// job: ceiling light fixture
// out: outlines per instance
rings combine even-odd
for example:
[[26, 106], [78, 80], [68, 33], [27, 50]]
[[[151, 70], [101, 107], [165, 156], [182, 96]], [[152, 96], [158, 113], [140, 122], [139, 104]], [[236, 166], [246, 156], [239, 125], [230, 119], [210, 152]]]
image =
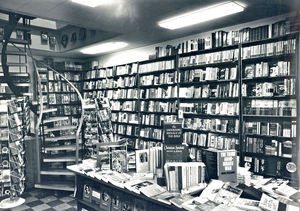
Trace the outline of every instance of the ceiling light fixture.
[[72, 0], [72, 2], [80, 4], [91, 7], [96, 7], [100, 5], [104, 4], [108, 1], [106, 0]]
[[204, 8], [190, 12], [177, 16], [167, 19], [163, 20], [158, 23], [160, 27], [161, 27], [173, 30], [176, 29], [181, 28], [192, 25], [211, 20], [230, 15], [235, 13], [242, 12], [244, 9], [245, 5], [242, 5], [239, 3], [231, 1], [227, 1], [229, 2], [225, 2], [218, 4], [214, 5]]
[[96, 54], [108, 52], [123, 48], [127, 46], [129, 44], [125, 42], [107, 42], [109, 43], [104, 43], [81, 49], [80, 52], [84, 54]]

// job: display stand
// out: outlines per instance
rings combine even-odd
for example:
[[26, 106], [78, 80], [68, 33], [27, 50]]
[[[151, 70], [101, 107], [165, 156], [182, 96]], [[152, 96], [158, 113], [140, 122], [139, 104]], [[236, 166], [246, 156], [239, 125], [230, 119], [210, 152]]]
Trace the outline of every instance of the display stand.
[[20, 205], [24, 203], [25, 199], [18, 197], [24, 192], [25, 186], [25, 159], [24, 161], [25, 148], [24, 139], [25, 135], [28, 131], [28, 127], [26, 126], [27, 120], [28, 115], [26, 115], [26, 104], [23, 99], [21, 100], [15, 100], [9, 101], [7, 105], [8, 107], [8, 113], [9, 145], [9, 158], [10, 180], [10, 197], [0, 202], [0, 209], [6, 209], [15, 207]]

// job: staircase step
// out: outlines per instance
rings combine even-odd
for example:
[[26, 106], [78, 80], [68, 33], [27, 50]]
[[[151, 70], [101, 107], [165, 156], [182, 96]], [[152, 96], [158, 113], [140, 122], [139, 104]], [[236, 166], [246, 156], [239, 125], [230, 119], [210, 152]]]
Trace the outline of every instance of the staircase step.
[[75, 162], [75, 156], [56, 156], [58, 155], [46, 158], [43, 159], [43, 162], [47, 163], [51, 163], [50, 162], [52, 163], [67, 162]]
[[65, 136], [53, 137], [45, 138], [45, 141], [51, 142], [51, 141], [55, 142], [53, 141], [66, 140], [72, 140], [76, 139], [76, 135], [69, 135]]
[[70, 125], [68, 126], [62, 126], [50, 128], [45, 129], [44, 132], [47, 133], [55, 131], [71, 130], [78, 128], [77, 127], [77, 126]]
[[52, 122], [60, 121], [67, 120], [70, 118], [68, 117], [54, 117], [47, 119], [43, 120], [43, 122], [44, 124]]
[[70, 191], [74, 191], [75, 187], [74, 183], [73, 182], [61, 181], [51, 181], [47, 180], [39, 184], [34, 184], [35, 188], [46, 189], [57, 190]]
[[72, 172], [66, 169], [49, 169], [45, 170], [41, 170], [40, 173], [42, 175], [52, 175], [57, 176], [61, 175], [68, 176], [72, 176], [76, 175]]
[[44, 114], [45, 113], [49, 113], [57, 111], [57, 108], [53, 108], [49, 109], [45, 109], [41, 112]]
[[74, 144], [70, 145], [66, 145], [56, 146], [50, 146], [44, 147], [45, 149], [45, 151], [57, 151], [66, 150], [75, 151], [76, 149], [76, 145]]

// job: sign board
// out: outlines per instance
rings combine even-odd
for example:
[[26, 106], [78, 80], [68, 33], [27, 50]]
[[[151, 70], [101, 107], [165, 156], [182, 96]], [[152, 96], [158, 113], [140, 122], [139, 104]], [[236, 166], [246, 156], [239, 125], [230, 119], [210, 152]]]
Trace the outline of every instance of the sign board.
[[182, 124], [180, 123], [165, 123], [164, 128], [164, 144], [182, 144]]

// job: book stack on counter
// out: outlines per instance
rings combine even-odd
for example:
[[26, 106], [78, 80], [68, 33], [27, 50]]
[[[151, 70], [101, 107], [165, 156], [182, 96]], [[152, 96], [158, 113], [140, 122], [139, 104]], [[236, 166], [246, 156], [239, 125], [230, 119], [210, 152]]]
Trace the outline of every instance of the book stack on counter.
[[[180, 180], [182, 181], [181, 186], [194, 184], [203, 184], [204, 178], [202, 172], [206, 166], [200, 162], [192, 163], [169, 163], [166, 169], [169, 180], [166, 188], [158, 185], [152, 180], [146, 180], [139, 177], [143, 174], [130, 175], [125, 173], [119, 173], [112, 171], [99, 171], [88, 166], [81, 164], [73, 165], [67, 167], [71, 170], [113, 185], [122, 189], [125, 189], [135, 194], [140, 194], [158, 201], [175, 207], [181, 209], [193, 211], [196, 210], [246, 210], [261, 211], [265, 210], [274, 211], [287, 210], [300, 211], [300, 192], [288, 185], [288, 180], [267, 178], [256, 175], [252, 175], [247, 183], [233, 183], [212, 179], [208, 185], [203, 185], [200, 190], [196, 191], [192, 195], [185, 192], [179, 193]], [[89, 194], [83, 193], [83, 197], [88, 197], [84, 200], [94, 203], [91, 193], [95, 190], [102, 194], [105, 192], [110, 193], [109, 197], [113, 198], [114, 193], [114, 189], [97, 186], [90, 184], [86, 182], [84, 190], [88, 189]], [[143, 199], [134, 197], [144, 202], [144, 206], [150, 209], [153, 205]], [[127, 195], [128, 200], [134, 196]], [[134, 198], [131, 206], [135, 206]], [[113, 202], [108, 206], [114, 206]], [[179, 176], [181, 173], [182, 177]]]

